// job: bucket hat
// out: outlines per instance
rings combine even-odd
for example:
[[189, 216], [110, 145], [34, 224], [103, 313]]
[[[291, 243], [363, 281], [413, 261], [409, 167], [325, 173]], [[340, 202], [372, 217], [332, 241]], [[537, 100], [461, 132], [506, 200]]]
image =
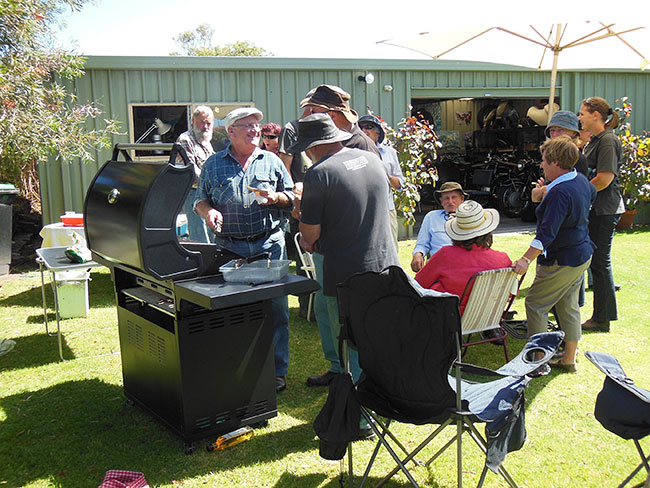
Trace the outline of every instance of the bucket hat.
[[559, 127], [568, 130], [572, 131], [579, 134], [580, 130], [578, 117], [572, 112], [564, 110], [559, 110], [561, 111], [554, 112], [548, 125], [545, 131], [546, 137], [550, 137], [550, 127]]
[[344, 141], [350, 138], [353, 135], [348, 132], [338, 129], [331, 118], [326, 113], [313, 114], [299, 120], [298, 127], [298, 138], [296, 142], [288, 148], [288, 151], [293, 154], [304, 151], [314, 146]]
[[309, 105], [317, 106], [329, 110], [341, 112], [350, 123], [356, 123], [358, 119], [358, 113], [350, 108], [350, 94], [339, 87], [334, 85], [320, 85], [308, 92], [305, 97], [300, 103], [300, 108], [304, 108]]
[[377, 143], [381, 144], [385, 137], [385, 132], [378, 117], [371, 115], [365, 115], [360, 117], [358, 121], [359, 125], [362, 125], [363, 123], [370, 124], [378, 129], [379, 133], [379, 137], [378, 138]]
[[454, 191], [458, 191], [462, 193], [464, 197], [470, 196], [465, 192], [460, 184], [456, 182], [450, 181], [442, 184], [440, 188], [434, 192], [439, 195], [446, 192]]
[[445, 230], [451, 239], [457, 241], [463, 241], [472, 239], [489, 233], [496, 229], [499, 223], [499, 212], [495, 209], [485, 209], [478, 203], [471, 200], [467, 200], [460, 204], [456, 210], [456, 216], [445, 222]]

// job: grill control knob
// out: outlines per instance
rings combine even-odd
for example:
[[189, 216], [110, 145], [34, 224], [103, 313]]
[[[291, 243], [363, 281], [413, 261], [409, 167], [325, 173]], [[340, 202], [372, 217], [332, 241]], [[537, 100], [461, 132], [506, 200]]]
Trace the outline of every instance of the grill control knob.
[[119, 190], [115, 188], [111, 190], [108, 196], [108, 203], [110, 204], [114, 204], [117, 200], [120, 194]]

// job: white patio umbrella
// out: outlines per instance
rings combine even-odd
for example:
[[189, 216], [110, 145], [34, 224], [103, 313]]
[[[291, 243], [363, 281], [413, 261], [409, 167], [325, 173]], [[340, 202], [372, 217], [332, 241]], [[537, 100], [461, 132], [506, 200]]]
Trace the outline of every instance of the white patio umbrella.
[[[382, 40], [377, 42], [406, 48], [426, 55], [437, 60], [444, 56], [447, 59], [464, 59], [548, 69], [549, 60], [551, 73], [548, 121], [551, 117], [553, 112], [559, 55], [563, 52], [563, 67], [584, 68], [602, 68], [639, 67], [642, 71], [650, 65], [650, 61], [638, 50], [634, 47], [632, 38], [636, 35], [639, 42], [647, 42], [647, 37], [637, 36], [645, 27], [635, 27], [618, 30], [614, 29], [614, 24], [584, 22], [573, 24], [554, 24], [544, 29], [532, 25], [522, 28], [507, 26], [458, 30], [452, 33], [448, 31], [424, 32], [410, 38]], [[575, 56], [568, 56], [568, 49]], [[597, 45], [592, 45], [596, 41], [602, 41]]]

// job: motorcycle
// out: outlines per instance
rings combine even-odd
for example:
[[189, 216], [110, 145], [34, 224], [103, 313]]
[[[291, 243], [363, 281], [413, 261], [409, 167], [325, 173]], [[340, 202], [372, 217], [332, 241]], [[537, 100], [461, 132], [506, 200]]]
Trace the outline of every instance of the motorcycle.
[[497, 206], [502, 213], [509, 217], [520, 217], [525, 220], [534, 220], [534, 213], [535, 205], [531, 199], [532, 190], [538, 180], [542, 175], [538, 161], [530, 157], [526, 156], [514, 162], [506, 161], [500, 161], [500, 170], [495, 180], [493, 187], [493, 192], [497, 202]]

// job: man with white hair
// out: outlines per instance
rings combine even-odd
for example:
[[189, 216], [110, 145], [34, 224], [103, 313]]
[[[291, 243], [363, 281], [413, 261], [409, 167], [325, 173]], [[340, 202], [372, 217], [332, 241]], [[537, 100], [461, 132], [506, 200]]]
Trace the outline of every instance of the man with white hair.
[[[260, 149], [262, 111], [255, 108], [245, 107], [233, 110], [223, 120], [230, 141], [226, 148], [210, 157], [205, 163], [199, 179], [196, 210], [215, 233], [215, 243], [219, 246], [246, 258], [270, 251], [273, 259], [286, 259], [284, 228], [288, 214], [293, 208], [293, 182], [281, 159], [273, 153]], [[288, 296], [272, 298], [272, 318], [274, 326], [274, 344], [276, 379], [276, 391], [280, 392], [286, 388], [289, 354], [289, 319]]]
[[198, 180], [204, 163], [214, 152], [211, 142], [213, 134], [214, 112], [209, 106], [201, 105], [195, 108], [192, 114], [190, 129], [179, 136], [177, 142], [183, 146], [191, 163], [193, 164], [196, 176], [195, 181], [183, 205], [183, 211], [187, 216], [189, 237], [192, 241], [201, 242], [209, 242], [208, 235], [204, 220], [194, 212], [193, 208], [196, 197]]

